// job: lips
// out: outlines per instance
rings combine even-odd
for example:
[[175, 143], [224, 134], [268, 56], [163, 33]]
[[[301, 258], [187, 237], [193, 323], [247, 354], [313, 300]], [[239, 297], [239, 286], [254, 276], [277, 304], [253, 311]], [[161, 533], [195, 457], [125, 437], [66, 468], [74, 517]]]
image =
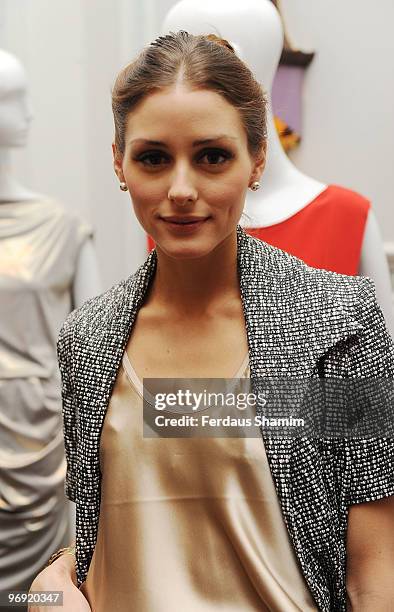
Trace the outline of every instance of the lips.
[[190, 216], [186, 217], [174, 216], [169, 217], [162, 217], [162, 221], [166, 223], [166, 229], [170, 232], [175, 236], [186, 236], [193, 235], [199, 232], [202, 227], [204, 227], [211, 217], [194, 217]]
[[169, 222], [174, 223], [180, 225], [188, 225], [196, 223], [203, 221], [201, 220], [195, 221], [171, 221]]
[[169, 217], [165, 217], [167, 218], [163, 218], [163, 220], [170, 223], [174, 223], [178, 225], [188, 225], [198, 223], [206, 220], [209, 217], [201, 218], [187, 218]]

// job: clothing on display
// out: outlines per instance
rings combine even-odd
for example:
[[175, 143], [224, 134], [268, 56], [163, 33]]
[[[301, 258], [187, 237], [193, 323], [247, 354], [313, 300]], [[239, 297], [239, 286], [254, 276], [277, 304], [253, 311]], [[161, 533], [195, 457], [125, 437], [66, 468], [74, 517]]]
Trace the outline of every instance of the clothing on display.
[[[104, 423], [100, 445], [100, 461], [103, 477], [101, 487], [101, 508], [97, 542], [86, 581], [81, 588], [94, 612], [104, 612], [111, 609], [125, 611], [129, 609], [131, 595], [133, 609], [143, 612], [166, 612], [170, 610], [188, 610], [210, 612], [217, 607], [224, 611], [264, 611], [311, 612], [317, 610], [300, 571], [283, 519], [261, 439], [257, 438], [219, 436], [187, 438], [143, 437], [143, 387], [125, 351]], [[248, 353], [233, 379], [249, 378]], [[212, 416], [226, 415], [225, 408], [213, 408]], [[242, 392], [238, 379], [232, 393]]]
[[44, 199], [35, 201], [0, 202], [0, 590], [26, 590], [54, 551], [61, 546], [69, 543], [69, 504], [64, 494], [65, 463], [61, 408], [61, 384], [56, 352], [56, 342], [59, 330], [64, 320], [73, 308], [71, 291], [77, 256], [82, 243], [92, 235], [92, 229], [76, 216], [66, 213], [55, 201]]
[[357, 275], [358, 273], [364, 233], [370, 207], [370, 202], [359, 194], [351, 190], [335, 185], [330, 185], [310, 203], [288, 219], [270, 226], [259, 228], [244, 228], [247, 233], [289, 253], [298, 257], [310, 266], [348, 275]]

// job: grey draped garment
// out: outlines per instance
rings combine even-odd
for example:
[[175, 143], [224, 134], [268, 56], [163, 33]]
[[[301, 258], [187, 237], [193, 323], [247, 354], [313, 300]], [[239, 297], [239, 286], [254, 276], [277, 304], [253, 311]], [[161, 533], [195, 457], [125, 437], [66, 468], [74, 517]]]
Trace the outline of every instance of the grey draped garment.
[[27, 589], [54, 550], [69, 542], [69, 506], [64, 494], [65, 463], [61, 413], [61, 389], [56, 350], [56, 340], [62, 323], [73, 308], [71, 291], [79, 248], [92, 233], [91, 228], [77, 216], [65, 212], [55, 201], [44, 199], [18, 202], [0, 202], [0, 590]]

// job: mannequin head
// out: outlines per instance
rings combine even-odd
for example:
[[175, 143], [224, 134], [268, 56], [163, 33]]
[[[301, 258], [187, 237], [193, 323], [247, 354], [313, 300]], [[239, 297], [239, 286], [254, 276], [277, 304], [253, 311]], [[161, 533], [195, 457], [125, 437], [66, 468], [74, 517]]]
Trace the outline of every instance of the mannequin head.
[[17, 58], [10, 53], [0, 50], [0, 148], [5, 149], [16, 147], [22, 147], [26, 145], [29, 124], [32, 118], [30, 103], [28, 97], [26, 76], [23, 67]]
[[262, 188], [256, 192], [247, 192], [244, 214], [247, 220], [247, 225], [255, 227], [268, 226], [288, 218], [322, 191], [325, 186], [300, 172], [293, 164], [282, 148], [274, 122], [270, 100], [273, 80], [277, 70], [283, 46], [284, 34], [280, 15], [271, 0], [181, 0], [170, 9], [163, 22], [160, 32], [165, 33], [171, 30], [184, 29], [195, 35], [213, 33], [226, 39], [232, 44], [240, 58], [245, 62], [265, 91], [267, 100], [267, 158], [262, 181]]
[[[159, 248], [172, 256], [195, 257], [206, 255], [231, 234], [235, 234], [235, 229], [241, 215], [248, 186], [260, 178], [265, 162], [265, 100], [262, 90], [249, 70], [227, 46], [225, 41], [217, 42], [200, 36], [196, 37], [182, 31], [156, 40], [143, 51], [137, 59], [119, 74], [113, 90], [113, 106], [115, 125], [114, 164], [118, 178], [128, 186], [136, 215], [145, 231], [151, 235]], [[164, 218], [175, 215], [196, 216], [204, 220], [203, 226], [192, 235], [174, 233]]]
[[183, 29], [193, 34], [207, 34], [213, 32], [226, 39], [232, 44], [240, 58], [246, 63], [267, 92], [271, 91], [273, 79], [277, 69], [283, 45], [284, 32], [280, 17], [271, 0], [216, 0], [180, 0], [168, 13], [162, 25], [161, 33]]

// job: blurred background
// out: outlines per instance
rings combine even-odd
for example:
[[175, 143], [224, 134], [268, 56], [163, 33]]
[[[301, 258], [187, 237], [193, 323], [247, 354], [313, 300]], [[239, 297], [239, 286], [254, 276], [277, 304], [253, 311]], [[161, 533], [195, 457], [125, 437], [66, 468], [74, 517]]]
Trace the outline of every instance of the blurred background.
[[[104, 289], [128, 275], [146, 258], [146, 237], [134, 217], [128, 197], [120, 192], [112, 167], [111, 145], [113, 134], [110, 93], [116, 73], [137, 54], [141, 47], [159, 34], [161, 21], [175, 0], [72, 0], [0, 0], [0, 47], [13, 53], [21, 60], [27, 72], [34, 115], [27, 148], [14, 152], [14, 170], [21, 181], [31, 189], [57, 198], [64, 207], [85, 217], [95, 228], [95, 241]], [[339, 184], [357, 191], [371, 200], [384, 238], [386, 252], [392, 263], [394, 256], [394, 186], [393, 177], [394, 107], [394, 38], [392, 34], [394, 7], [392, 0], [379, 0], [379, 4], [366, 0], [296, 0], [281, 0], [281, 11], [293, 44], [298, 48], [315, 51], [315, 57], [305, 73], [302, 103], [302, 142], [288, 154], [294, 163], [305, 173], [325, 183]]]

